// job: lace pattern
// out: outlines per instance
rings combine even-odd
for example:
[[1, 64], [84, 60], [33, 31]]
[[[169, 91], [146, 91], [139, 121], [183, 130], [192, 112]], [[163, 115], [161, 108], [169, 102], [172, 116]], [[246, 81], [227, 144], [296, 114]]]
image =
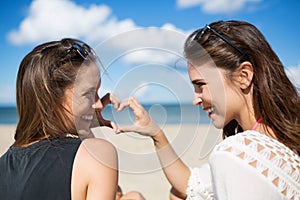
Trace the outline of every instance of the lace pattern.
[[192, 168], [190, 169], [191, 173], [188, 183], [188, 187], [186, 191], [187, 196], [187, 200], [200, 200], [199, 197], [202, 197], [203, 200], [213, 200], [214, 198], [213, 193], [208, 189], [202, 181], [201, 183], [201, 178], [200, 174], [201, 172], [201, 168]]
[[287, 147], [278, 141], [268, 137], [255, 131], [246, 131], [233, 136], [228, 138], [215, 147], [214, 151], [224, 151], [229, 152], [242, 159], [250, 165], [255, 168], [271, 182], [278, 190], [281, 194], [283, 199], [300, 200], [300, 157]]

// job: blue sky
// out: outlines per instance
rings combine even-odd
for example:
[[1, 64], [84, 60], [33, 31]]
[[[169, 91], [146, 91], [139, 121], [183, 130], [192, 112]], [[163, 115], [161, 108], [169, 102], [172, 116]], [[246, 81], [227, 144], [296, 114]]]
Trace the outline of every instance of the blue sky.
[[89, 43], [96, 51], [107, 69], [109, 77], [103, 76], [102, 86], [100, 94], [110, 91], [115, 92], [121, 98], [131, 95], [135, 95], [143, 102], [150, 103], [161, 102], [165, 103], [178, 101], [190, 103], [192, 99], [192, 89], [189, 83], [186, 71], [173, 66], [181, 65], [183, 60], [180, 55], [182, 43], [187, 34], [213, 21], [234, 19], [247, 21], [257, 26], [265, 36], [284, 64], [294, 83], [300, 87], [300, 41], [299, 36], [300, 28], [299, 15], [300, 1], [268, 0], [145, 0], [130, 0], [126, 1], [108, 0], [87, 0], [83, 1], [77, 0], [12, 0], [1, 2], [0, 23], [1, 56], [0, 91], [0, 105], [15, 105], [15, 81], [19, 64], [23, 57], [35, 46], [40, 43], [55, 39], [60, 39], [64, 37], [77, 37]]

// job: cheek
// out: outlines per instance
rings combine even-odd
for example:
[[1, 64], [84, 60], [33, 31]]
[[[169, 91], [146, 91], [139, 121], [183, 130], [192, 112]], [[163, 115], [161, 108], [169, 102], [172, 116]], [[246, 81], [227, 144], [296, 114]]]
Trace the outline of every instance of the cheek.
[[75, 115], [79, 115], [84, 113], [85, 114], [89, 112], [91, 109], [92, 111], [92, 105], [91, 100], [90, 100], [87, 98], [80, 98], [75, 100], [74, 99], [73, 106], [73, 112]]
[[243, 109], [244, 101], [243, 97], [235, 91], [229, 91], [231, 92], [227, 95], [228, 97], [228, 109], [229, 109], [233, 112], [239, 112]]
[[223, 110], [225, 118], [225, 123], [227, 123], [232, 120], [236, 118], [237, 117], [239, 112], [244, 108], [242, 108], [243, 102], [243, 100], [242, 100], [240, 95], [235, 91], [229, 88], [226, 91], [225, 95], [225, 99], [224, 110]]
[[228, 98], [226, 92], [227, 91], [222, 84], [218, 84], [211, 86], [209, 89], [209, 91], [213, 91], [209, 93], [209, 94], [211, 98], [212, 103], [220, 109], [221, 107], [221, 109], [226, 107], [226, 102], [227, 104]]
[[201, 93], [201, 99], [206, 102], [209, 103], [211, 103], [213, 98], [212, 98], [209, 88], [207, 88], [207, 87], [203, 89]]

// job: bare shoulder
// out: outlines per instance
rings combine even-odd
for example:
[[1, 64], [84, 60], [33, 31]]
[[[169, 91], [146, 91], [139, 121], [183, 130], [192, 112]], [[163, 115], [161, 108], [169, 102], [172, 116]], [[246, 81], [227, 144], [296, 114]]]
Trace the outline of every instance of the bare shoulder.
[[95, 148], [99, 150], [104, 150], [112, 153], [116, 153], [116, 150], [113, 144], [106, 140], [98, 138], [88, 138], [84, 140], [83, 140], [81, 144], [81, 146], [83, 146], [88, 150], [93, 150], [89, 148]]
[[117, 183], [118, 163], [117, 152], [114, 146], [109, 142], [102, 139], [92, 138], [83, 140], [78, 150], [74, 160], [72, 175], [72, 199], [84, 199], [88, 198], [95, 199], [111, 199], [115, 197]]
[[117, 152], [114, 146], [108, 141], [102, 139], [96, 138], [94, 138], [84, 139], [80, 146], [77, 153], [77, 157], [78, 159], [82, 159], [86, 161], [94, 162], [98, 162], [108, 167], [115, 168], [117, 167]]

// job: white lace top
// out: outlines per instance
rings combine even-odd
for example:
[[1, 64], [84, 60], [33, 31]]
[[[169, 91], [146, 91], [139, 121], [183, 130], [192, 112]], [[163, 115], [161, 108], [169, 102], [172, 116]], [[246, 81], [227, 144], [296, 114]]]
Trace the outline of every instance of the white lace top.
[[200, 168], [195, 168], [191, 169], [191, 175], [189, 179], [188, 187], [186, 192], [189, 200], [199, 200], [204, 199], [211, 200], [216, 199], [221, 200], [225, 199], [234, 200], [288, 200], [300, 200], [300, 157], [283, 144], [256, 131], [246, 131], [233, 136], [229, 137], [216, 146], [210, 156], [209, 163], [204, 165]]

